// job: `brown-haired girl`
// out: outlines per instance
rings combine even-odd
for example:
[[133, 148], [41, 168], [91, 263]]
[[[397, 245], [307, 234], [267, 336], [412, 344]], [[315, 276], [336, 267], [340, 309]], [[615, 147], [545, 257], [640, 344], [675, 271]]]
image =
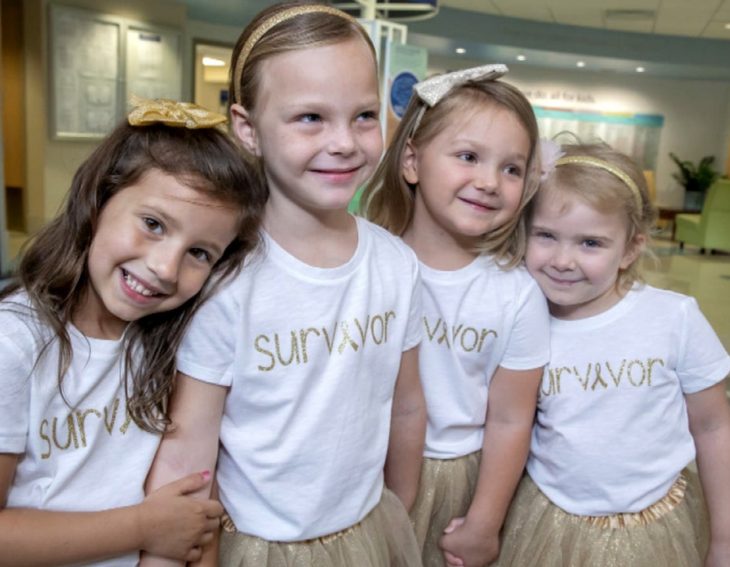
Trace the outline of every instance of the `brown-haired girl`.
[[225, 118], [189, 104], [142, 100], [77, 170], [62, 213], [37, 234], [20, 261], [15, 281], [2, 291], [0, 306], [0, 545], [3, 565], [137, 565], [140, 549], [193, 561], [218, 525], [220, 504], [187, 496], [210, 482], [210, 472], [197, 473], [171, 484], [144, 498], [144, 483], [167, 419], [167, 401], [175, 374], [175, 351], [189, 319], [214, 286], [204, 286], [212, 275], [218, 281], [235, 272], [257, 242], [258, 220], [266, 197], [257, 174], [227, 135], [212, 126]]
[[375, 168], [382, 150], [377, 73], [373, 47], [361, 26], [347, 14], [321, 3], [279, 3], [259, 14], [243, 32], [233, 53], [231, 90], [233, 130], [245, 149], [257, 159], [270, 191], [263, 219], [265, 252], [199, 311], [179, 351], [180, 387], [173, 401], [172, 420], [176, 427], [163, 441], [152, 474], [153, 484], [215, 463], [220, 435], [217, 480], [221, 500], [228, 515], [221, 538], [220, 564], [228, 566], [272, 567], [282, 566], [351, 567], [417, 566], [421, 562], [407, 512], [415, 497], [422, 451], [425, 411], [417, 368], [417, 346], [421, 339], [418, 267], [414, 253], [385, 230], [346, 212], [349, 201]]
[[[730, 357], [691, 297], [641, 284], [637, 261], [645, 248], [654, 217], [643, 173], [629, 157], [603, 145], [563, 145], [561, 157], [545, 170], [547, 176], [532, 205], [526, 264], [548, 298], [551, 315], [551, 359], [543, 377], [527, 472], [518, 491], [506, 523], [500, 565], [559, 567], [570, 565], [653, 567], [657, 566], [716, 567], [730, 564], [730, 411], [723, 382], [730, 369]], [[695, 458], [710, 514], [710, 546], [707, 554], [706, 514], [697, 475], [686, 468]]]
[[548, 357], [548, 318], [545, 300], [535, 282], [519, 264], [526, 242], [522, 211], [536, 191], [538, 181], [537, 124], [530, 104], [518, 90], [498, 78], [507, 70], [503, 65], [490, 65], [437, 76], [419, 84], [381, 166], [363, 196], [368, 216], [403, 238], [419, 257], [424, 290], [424, 341], [421, 346], [419, 364], [427, 403], [428, 423], [420, 488], [412, 514], [425, 566], [459, 565], [483, 566], [498, 555], [500, 529], [527, 455], [540, 375]]

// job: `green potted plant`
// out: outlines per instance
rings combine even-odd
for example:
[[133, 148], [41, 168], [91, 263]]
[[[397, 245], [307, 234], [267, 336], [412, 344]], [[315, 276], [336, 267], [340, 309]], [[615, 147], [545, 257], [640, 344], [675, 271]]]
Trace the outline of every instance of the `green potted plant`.
[[697, 165], [688, 160], [681, 160], [674, 153], [670, 152], [670, 158], [675, 162], [679, 169], [678, 172], [673, 173], [673, 178], [679, 182], [685, 189], [684, 208], [687, 210], [697, 211], [701, 210], [704, 202], [704, 198], [707, 190], [719, 176], [719, 173], [713, 169], [714, 156], [706, 156], [701, 159]]

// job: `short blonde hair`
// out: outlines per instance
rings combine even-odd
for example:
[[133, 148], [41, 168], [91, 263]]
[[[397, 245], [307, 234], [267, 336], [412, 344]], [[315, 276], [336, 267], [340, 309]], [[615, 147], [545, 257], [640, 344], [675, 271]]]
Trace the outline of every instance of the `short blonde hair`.
[[370, 220], [401, 236], [411, 223], [414, 209], [414, 193], [417, 188], [409, 186], [402, 175], [402, 159], [409, 141], [417, 148], [427, 144], [452, 121], [452, 114], [457, 111], [471, 110], [480, 105], [497, 105], [513, 112], [528, 134], [530, 148], [523, 190], [517, 212], [508, 223], [482, 236], [477, 252], [492, 255], [507, 267], [515, 266], [520, 262], [526, 249], [526, 226], [522, 212], [537, 191], [539, 180], [539, 168], [536, 149], [539, 137], [536, 119], [530, 103], [520, 91], [508, 83], [497, 80], [474, 80], [456, 88], [434, 107], [426, 108], [415, 132], [413, 131], [424, 105], [414, 93], [387, 152], [362, 196], [363, 212]]
[[[651, 203], [645, 177], [637, 164], [628, 156], [604, 144], [572, 144], [562, 146], [561, 150], [568, 156], [596, 158], [625, 173], [635, 185], [634, 189], [612, 172], [587, 162], [573, 161], [555, 167], [541, 184], [536, 198], [528, 209], [528, 225], [539, 202], [543, 199], [553, 201], [563, 199], [567, 196], [579, 198], [591, 207], [603, 213], [620, 212], [626, 220], [627, 228], [626, 243], [631, 243], [637, 235], [643, 235], [648, 241], [656, 216], [655, 210]], [[631, 265], [619, 273], [618, 285], [621, 290], [627, 290], [636, 282], [644, 282], [639, 270], [640, 254]], [[647, 246], [641, 252], [649, 255]]]

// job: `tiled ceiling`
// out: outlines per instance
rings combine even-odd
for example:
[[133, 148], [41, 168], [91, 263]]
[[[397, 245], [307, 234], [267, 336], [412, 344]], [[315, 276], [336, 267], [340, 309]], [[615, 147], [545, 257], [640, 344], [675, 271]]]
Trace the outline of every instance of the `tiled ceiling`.
[[568, 25], [599, 28], [610, 30], [663, 35], [674, 35], [699, 38], [730, 39], [730, 30], [725, 27], [730, 21], [730, 0], [441, 0], [441, 6], [456, 9], [494, 15]]

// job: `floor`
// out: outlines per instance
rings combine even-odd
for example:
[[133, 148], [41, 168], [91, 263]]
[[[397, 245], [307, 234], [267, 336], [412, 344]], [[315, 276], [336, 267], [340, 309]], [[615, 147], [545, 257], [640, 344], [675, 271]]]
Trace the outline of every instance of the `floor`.
[[[681, 251], [679, 245], [660, 234], [651, 245], [656, 255], [656, 260], [643, 260], [643, 274], [648, 283], [657, 287], [669, 289], [695, 297], [703, 312], [728, 351], [730, 352], [730, 254], [725, 253], [709, 254], [701, 254], [698, 248], [687, 246]], [[730, 397], [730, 381], [727, 388]]]

